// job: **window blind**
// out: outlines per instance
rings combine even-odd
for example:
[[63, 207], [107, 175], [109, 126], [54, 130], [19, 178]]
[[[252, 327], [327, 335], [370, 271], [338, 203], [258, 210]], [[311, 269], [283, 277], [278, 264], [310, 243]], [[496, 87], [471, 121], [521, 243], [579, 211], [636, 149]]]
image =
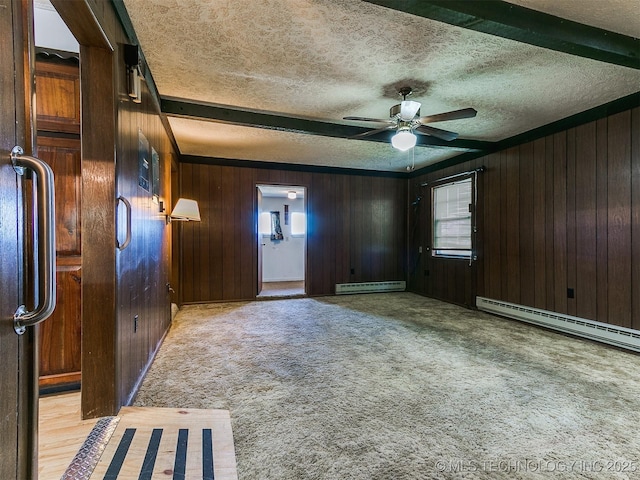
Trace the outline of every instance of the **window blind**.
[[472, 178], [441, 185], [433, 188], [433, 246], [434, 254], [463, 256], [467, 257], [471, 255], [472, 241], [471, 237], [472, 229], [472, 216], [470, 207], [472, 203]]

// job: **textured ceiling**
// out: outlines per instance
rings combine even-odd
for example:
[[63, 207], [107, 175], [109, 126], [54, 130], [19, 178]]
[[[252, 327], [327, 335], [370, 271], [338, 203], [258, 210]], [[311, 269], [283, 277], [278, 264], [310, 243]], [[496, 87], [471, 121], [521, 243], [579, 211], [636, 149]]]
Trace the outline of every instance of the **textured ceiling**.
[[[260, 2], [192, 0], [123, 0], [159, 92], [161, 96], [342, 124], [374, 128], [377, 124], [343, 121], [343, 116], [388, 117], [389, 108], [400, 100], [396, 90], [406, 85], [415, 89], [411, 99], [422, 103], [422, 116], [473, 106], [478, 112], [476, 118], [436, 123], [437, 127], [459, 132], [460, 138], [489, 141], [502, 140], [622, 97], [640, 90], [640, 74], [638, 70], [562, 53], [450, 25], [365, 2], [352, 0], [264, 0]], [[220, 158], [293, 163], [403, 172], [411, 164], [419, 168], [460, 154], [462, 150], [418, 147], [410, 154], [398, 152], [386, 143], [334, 138], [184, 118], [168, 117], [181, 154]], [[594, 9], [582, 8], [582, 2], [550, 0], [516, 0], [512, 3], [627, 34], [638, 34], [638, 0], [614, 0], [593, 4]]]
[[440, 148], [417, 148], [407, 152], [401, 152], [384, 143], [366, 141], [351, 139], [340, 139], [271, 130], [180, 118], [170, 118], [169, 122], [183, 154], [190, 155], [284, 163], [295, 163], [333, 167], [344, 167], [388, 171], [406, 170], [409, 166], [430, 164], [447, 159], [462, 152], [458, 149]]

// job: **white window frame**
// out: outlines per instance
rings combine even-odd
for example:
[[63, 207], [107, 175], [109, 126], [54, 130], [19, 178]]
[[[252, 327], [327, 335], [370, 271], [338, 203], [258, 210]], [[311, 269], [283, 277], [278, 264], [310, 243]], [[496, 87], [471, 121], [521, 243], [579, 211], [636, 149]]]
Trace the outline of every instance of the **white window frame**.
[[[432, 231], [432, 253], [433, 257], [463, 259], [472, 260], [475, 228], [474, 220], [475, 203], [475, 188], [473, 175], [462, 179], [438, 184], [431, 187], [432, 209], [431, 227]], [[438, 232], [442, 232], [444, 226], [447, 222], [452, 225], [451, 230], [461, 230], [460, 226], [468, 228], [468, 234], [450, 236], [450, 242], [444, 241], [447, 235], [438, 235]], [[444, 208], [438, 208], [443, 201], [449, 204]], [[452, 195], [459, 196], [459, 199], [449, 197]], [[447, 196], [446, 200], [441, 197]], [[468, 184], [468, 193], [466, 190]]]

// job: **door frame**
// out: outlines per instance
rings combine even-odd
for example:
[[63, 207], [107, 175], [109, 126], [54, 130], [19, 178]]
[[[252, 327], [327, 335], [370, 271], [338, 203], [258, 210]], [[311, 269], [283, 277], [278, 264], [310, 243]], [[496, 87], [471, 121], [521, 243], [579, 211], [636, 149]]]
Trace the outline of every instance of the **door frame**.
[[[263, 241], [262, 236], [259, 231], [259, 217], [261, 212], [263, 197], [260, 188], [262, 186], [269, 187], [300, 188], [304, 189], [304, 211], [308, 227], [308, 205], [309, 186], [305, 184], [296, 182], [279, 183], [265, 181], [261, 182], [256, 182], [254, 192], [255, 196], [254, 219], [255, 217], [256, 246], [256, 270], [257, 274], [256, 283], [256, 297], [259, 295], [262, 289], [264, 268], [263, 270]], [[307, 292], [309, 274], [308, 269], [309, 262], [308, 255], [308, 228], [305, 237], [304, 249], [303, 253], [304, 269], [303, 279], [305, 296]]]
[[[115, 75], [118, 51], [100, 22], [88, 0], [51, 0], [52, 4], [80, 45], [82, 192], [81, 208], [82, 228], [81, 246], [82, 254], [82, 361], [81, 407], [83, 419], [116, 414], [118, 408], [116, 350], [116, 250], [115, 246], [116, 230], [116, 137], [117, 99]], [[105, 1], [105, 12], [109, 8]]]
[[10, 160], [10, 152], [15, 145], [20, 145], [28, 155], [33, 155], [35, 142], [33, 87], [34, 82], [33, 9], [32, 0], [0, 0], [3, 13], [0, 17], [0, 93], [3, 99], [0, 119], [0, 239], [2, 246], [0, 250], [0, 283], [2, 287], [0, 298], [0, 383], [2, 390], [0, 397], [0, 447], [3, 453], [0, 457], [0, 478], [32, 479], [37, 477], [37, 411], [38, 403], [37, 380], [37, 329], [29, 327], [23, 335], [17, 335], [13, 327], [13, 315], [19, 305], [32, 303], [28, 300], [25, 285], [24, 223], [23, 216], [26, 209], [23, 205], [23, 179], [16, 174]]

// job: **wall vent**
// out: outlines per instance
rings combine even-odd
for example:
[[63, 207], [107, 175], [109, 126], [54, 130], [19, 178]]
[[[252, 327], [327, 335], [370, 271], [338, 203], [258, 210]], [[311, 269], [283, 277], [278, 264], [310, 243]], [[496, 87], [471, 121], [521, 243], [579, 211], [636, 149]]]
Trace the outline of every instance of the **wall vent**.
[[572, 316], [495, 300], [477, 296], [476, 301], [477, 308], [484, 311], [542, 326], [631, 350], [640, 352], [640, 331]]
[[384, 282], [366, 282], [356, 283], [336, 284], [336, 294], [372, 293], [381, 292], [390, 292], [405, 291], [406, 287], [406, 281], [386, 281]]

